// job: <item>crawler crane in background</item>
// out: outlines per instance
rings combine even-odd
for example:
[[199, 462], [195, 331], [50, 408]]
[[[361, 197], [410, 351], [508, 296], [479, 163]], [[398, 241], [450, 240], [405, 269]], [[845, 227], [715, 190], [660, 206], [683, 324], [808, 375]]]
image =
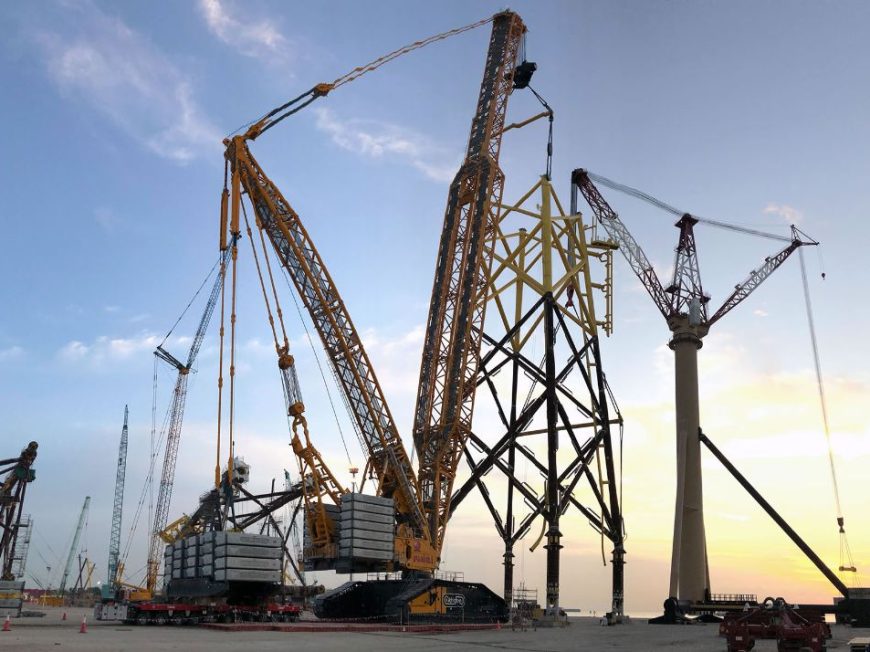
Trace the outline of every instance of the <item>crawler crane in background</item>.
[[124, 418], [119, 447], [112, 519], [111, 526], [107, 577], [106, 582], [101, 588], [101, 596], [103, 600], [113, 600], [120, 581], [119, 572], [120, 558], [120, 542], [126, 470], [128, 439], [128, 406], [125, 405]]
[[150, 534], [146, 573], [145, 589], [149, 597], [154, 595], [157, 583], [160, 562], [159, 558], [161, 545], [166, 539], [169, 509], [174, 481], [176, 464], [186, 401], [189, 376], [197, 357], [223, 287], [224, 273], [231, 249], [227, 247], [222, 249], [219, 262], [220, 268], [216, 276], [185, 362], [180, 361], [163, 348], [162, 344], [155, 350], [154, 355], [174, 367], [178, 372], [172, 396], [172, 402], [169, 409], [164, 458], [153, 525]]
[[242, 134], [225, 140], [230, 184], [224, 191], [221, 239], [240, 235], [243, 191], [254, 210], [256, 225], [267, 237], [305, 305], [324, 346], [367, 458], [366, 471], [377, 477], [377, 498], [347, 492], [336, 480], [309, 439], [290, 352], [275, 333], [275, 342], [294, 434], [293, 447], [303, 472], [307, 528], [306, 565], [315, 569], [333, 569], [339, 572], [401, 571], [403, 579], [348, 583], [319, 597], [314, 612], [323, 617], [482, 620], [506, 619], [508, 610], [504, 600], [481, 584], [443, 580], [434, 576], [440, 562], [456, 471], [471, 425], [484, 302], [478, 300], [490, 262], [484, 255], [484, 240], [491, 235], [504, 178], [497, 164], [508, 99], [513, 89], [527, 83], [531, 64], [516, 65], [525, 26], [517, 14], [507, 11], [495, 15], [478, 102], [464, 162], [451, 186], [437, 261], [415, 417], [414, 437], [420, 460], [415, 473], [369, 359], [335, 284], [295, 211], [255, 160], [247, 144], [283, 119], [350, 80], [413, 47], [396, 52], [329, 84], [321, 84], [268, 114]]

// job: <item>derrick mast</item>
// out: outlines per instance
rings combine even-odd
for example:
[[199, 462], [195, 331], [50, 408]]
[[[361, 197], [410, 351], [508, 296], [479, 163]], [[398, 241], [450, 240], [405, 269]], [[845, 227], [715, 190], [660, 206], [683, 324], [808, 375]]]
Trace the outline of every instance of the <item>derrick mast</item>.
[[425, 338], [414, 420], [414, 440], [419, 456], [420, 489], [430, 538], [439, 556], [443, 544], [453, 484], [464, 444], [470, 434], [481, 345], [481, 337], [486, 304], [478, 299], [485, 290], [491, 259], [484, 255], [486, 240], [492, 235], [503, 190], [504, 175], [498, 165], [499, 155], [508, 99], [514, 85], [514, 73], [519, 46], [526, 29], [519, 15], [506, 11], [495, 16], [479, 97], [464, 162], [451, 184], [438, 254]]

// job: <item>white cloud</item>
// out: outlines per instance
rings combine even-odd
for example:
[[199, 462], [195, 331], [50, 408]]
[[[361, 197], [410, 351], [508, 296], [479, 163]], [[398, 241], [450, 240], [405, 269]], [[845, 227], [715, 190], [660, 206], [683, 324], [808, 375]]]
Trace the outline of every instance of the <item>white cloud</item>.
[[390, 157], [406, 161], [433, 181], [448, 182], [453, 179], [460, 163], [460, 157], [449, 153], [445, 149], [430, 142], [422, 135], [405, 128], [379, 121], [354, 119], [340, 120], [331, 110], [320, 107], [314, 110], [316, 115], [316, 127], [330, 136], [333, 143], [346, 150], [368, 158], [379, 159]]
[[89, 347], [80, 341], [75, 340], [66, 344], [59, 352], [59, 357], [68, 362], [73, 362], [83, 359], [87, 354], [89, 350]]
[[7, 361], [20, 358], [24, 355], [24, 349], [18, 346], [12, 346], [4, 349], [0, 349], [0, 361]]
[[391, 405], [404, 404], [414, 399], [419, 378], [420, 359], [424, 335], [424, 328], [422, 324], [414, 327], [408, 331], [391, 337], [385, 337], [374, 329], [368, 329], [360, 335], [366, 351], [371, 358], [374, 369]]
[[266, 19], [248, 20], [241, 19], [220, 0], [199, 0], [199, 8], [211, 32], [225, 43], [244, 55], [272, 63], [285, 63], [292, 58], [291, 44], [271, 21]]
[[[100, 336], [90, 343], [86, 343], [79, 340], [70, 341], [59, 350], [57, 356], [62, 362], [69, 364], [82, 364], [98, 370], [105, 364], [128, 360], [136, 355], [147, 354], [153, 351], [163, 340], [162, 336], [151, 333], [143, 333], [133, 337], [118, 337]], [[190, 344], [191, 338], [184, 336], [171, 337], [165, 348], [176, 351], [183, 350]]]
[[762, 309], [756, 309], [752, 312], [757, 316], [762, 317], [768, 317], [769, 313], [766, 311]]
[[[64, 95], [80, 102], [103, 114], [117, 127], [158, 155], [179, 163], [185, 163], [202, 154], [210, 154], [220, 151], [221, 137], [194, 99], [191, 80], [143, 36], [130, 28], [119, 18], [107, 15], [91, 2], [79, 2], [65, 5], [66, 16], [62, 27], [40, 31], [36, 39], [50, 77]], [[105, 227], [109, 226], [98, 212], [96, 219]]]
[[802, 223], [804, 219], [803, 213], [794, 207], [784, 204], [779, 204], [771, 202], [762, 210], [765, 215], [777, 215], [790, 225], [797, 225]]

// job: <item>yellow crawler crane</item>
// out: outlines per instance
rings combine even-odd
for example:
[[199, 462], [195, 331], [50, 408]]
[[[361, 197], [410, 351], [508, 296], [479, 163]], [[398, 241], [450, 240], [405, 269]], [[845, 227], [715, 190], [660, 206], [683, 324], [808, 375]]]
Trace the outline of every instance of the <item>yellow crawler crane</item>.
[[[284, 385], [286, 405], [294, 434], [292, 445], [302, 471], [309, 539], [306, 558], [307, 567], [345, 572], [401, 572], [404, 579], [348, 583], [318, 598], [315, 609], [319, 616], [349, 618], [394, 618], [406, 620], [506, 620], [507, 606], [503, 599], [481, 584], [443, 580], [434, 577], [440, 561], [456, 468], [470, 429], [484, 304], [478, 295], [484, 291], [491, 260], [486, 254], [485, 240], [493, 234], [504, 176], [497, 164], [508, 99], [513, 89], [526, 85], [534, 64], [516, 65], [525, 27], [519, 15], [506, 10], [486, 20], [405, 46], [328, 84], [320, 84], [263, 117], [244, 133], [225, 140], [227, 172], [222, 204], [221, 246], [240, 235], [242, 218], [248, 222], [241, 196], [247, 195], [263, 247], [269, 284], [257, 262]], [[492, 30], [476, 112], [464, 162], [451, 185], [434, 281], [415, 420], [415, 443], [420, 454], [419, 471], [415, 473], [373, 368], [337, 288], [296, 212], [254, 159], [248, 143], [285, 118], [342, 85], [404, 53], [492, 21]], [[310, 441], [286, 334], [279, 336], [268, 298], [273, 296], [282, 332], [283, 324], [265, 248], [266, 238], [293, 283], [318, 332], [367, 458], [365, 473], [376, 477], [378, 501], [345, 492]], [[353, 527], [354, 509], [379, 523], [389, 509], [388, 530], [392, 545], [388, 555], [357, 554], [353, 541], [337, 540], [339, 528]], [[234, 300], [231, 323], [229, 448], [232, 452]], [[235, 251], [232, 264], [235, 279]]]

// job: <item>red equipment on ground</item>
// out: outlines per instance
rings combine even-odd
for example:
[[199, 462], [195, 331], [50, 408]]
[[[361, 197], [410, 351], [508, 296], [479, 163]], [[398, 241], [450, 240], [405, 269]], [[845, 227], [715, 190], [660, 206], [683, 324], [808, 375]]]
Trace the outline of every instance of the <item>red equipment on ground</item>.
[[778, 652], [796, 650], [810, 650], [814, 652], [823, 652], [826, 648], [826, 640], [831, 638], [831, 628], [824, 622], [822, 614], [814, 612], [801, 615], [782, 598], [775, 598], [768, 597], [758, 606], [749, 611], [738, 613], [728, 613], [720, 626], [719, 635], [727, 638], [727, 652], [747, 652], [753, 648], [757, 639], [776, 639]]
[[269, 622], [296, 622], [302, 610], [299, 605], [270, 603], [259, 605], [243, 605], [145, 602], [129, 605], [126, 623], [142, 625], [151, 624], [163, 625], [174, 624], [190, 625], [204, 623]]

